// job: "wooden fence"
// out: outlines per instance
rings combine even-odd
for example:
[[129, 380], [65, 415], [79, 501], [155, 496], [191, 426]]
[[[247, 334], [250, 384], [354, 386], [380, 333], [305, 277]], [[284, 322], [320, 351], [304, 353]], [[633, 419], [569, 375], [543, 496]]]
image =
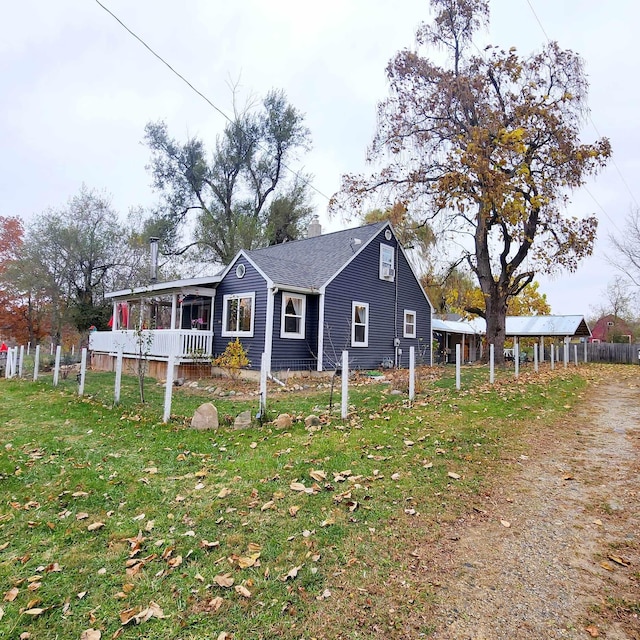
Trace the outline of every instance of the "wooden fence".
[[[636, 364], [640, 365], [640, 344], [599, 343], [587, 343], [587, 358], [589, 362], [600, 362], [630, 364]], [[578, 350], [583, 349], [582, 344]]]

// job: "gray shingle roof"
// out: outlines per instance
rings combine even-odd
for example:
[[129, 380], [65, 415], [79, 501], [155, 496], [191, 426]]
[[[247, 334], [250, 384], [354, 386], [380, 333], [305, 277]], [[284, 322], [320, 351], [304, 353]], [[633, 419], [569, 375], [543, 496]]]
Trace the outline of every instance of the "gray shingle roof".
[[[343, 268], [346, 263], [386, 226], [388, 222], [378, 222], [368, 225], [281, 244], [246, 252], [246, 254], [274, 283], [310, 289], [318, 289]], [[361, 240], [359, 244], [354, 243], [355, 239]]]

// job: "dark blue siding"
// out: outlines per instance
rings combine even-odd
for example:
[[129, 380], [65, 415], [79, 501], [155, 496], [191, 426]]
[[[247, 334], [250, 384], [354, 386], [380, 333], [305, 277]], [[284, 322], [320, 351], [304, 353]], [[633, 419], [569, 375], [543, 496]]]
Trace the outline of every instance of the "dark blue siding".
[[[223, 301], [226, 294], [255, 293], [254, 333], [252, 338], [244, 337], [239, 338], [250, 359], [252, 369], [260, 369], [260, 361], [265, 345], [266, 308], [267, 292], [266, 282], [262, 276], [244, 257], [240, 256], [217, 287], [214, 311], [214, 358], [223, 353], [229, 341], [234, 341], [235, 337], [222, 336], [222, 325]], [[238, 279], [235, 272], [236, 266], [241, 263], [245, 265], [245, 273], [244, 278]]]
[[292, 369], [296, 370], [315, 369], [317, 365], [318, 308], [318, 295], [306, 295], [305, 339], [280, 338], [282, 311], [282, 292], [278, 292], [275, 297], [274, 312], [274, 322], [272, 356], [272, 370]]
[[[353, 368], [362, 369], [379, 368], [384, 360], [395, 360], [394, 338], [399, 337], [401, 351], [400, 366], [408, 366], [410, 345], [416, 347], [416, 359], [421, 354], [425, 361], [429, 363], [431, 319], [431, 310], [420, 285], [413, 274], [395, 238], [386, 241], [382, 232], [334, 279], [326, 289], [325, 304], [325, 323], [323, 368], [331, 369], [336, 358], [340, 358], [341, 350], [349, 350], [350, 363]], [[351, 318], [353, 301], [369, 303], [369, 322], [368, 347], [351, 347]], [[394, 283], [379, 279], [380, 243], [391, 245], [395, 248], [396, 277]], [[416, 311], [417, 327], [415, 339], [403, 338], [404, 309]], [[357, 238], [357, 229], [353, 232]]]

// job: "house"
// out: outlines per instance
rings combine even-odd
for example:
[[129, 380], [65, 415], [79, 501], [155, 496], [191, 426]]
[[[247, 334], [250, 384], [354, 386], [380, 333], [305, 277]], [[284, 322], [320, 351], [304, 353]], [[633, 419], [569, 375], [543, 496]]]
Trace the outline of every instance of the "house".
[[[143, 326], [148, 337], [147, 359], [152, 363], [152, 375], [161, 376], [170, 352], [176, 355], [180, 375], [189, 375], [189, 369], [222, 353], [229, 342], [239, 338], [248, 354], [252, 369], [259, 369], [264, 356], [269, 371], [298, 370], [328, 371], [338, 368], [342, 350], [349, 350], [350, 367], [357, 369], [376, 369], [381, 367], [408, 366], [410, 346], [416, 347], [417, 361], [431, 365], [432, 307], [391, 225], [386, 221], [326, 234], [311, 235], [305, 239], [250, 251], [241, 250], [223, 271], [212, 277], [152, 284], [138, 289], [107, 294], [115, 302], [112, 331], [93, 333], [90, 338], [94, 367], [110, 369], [119, 348], [131, 359], [140, 353], [140, 332], [133, 327]], [[310, 229], [319, 229], [315, 220]]]
[[597, 320], [593, 327], [592, 332], [591, 342], [600, 342], [611, 343], [616, 342], [633, 343], [633, 332], [630, 326], [622, 319], [612, 314], [604, 316]]

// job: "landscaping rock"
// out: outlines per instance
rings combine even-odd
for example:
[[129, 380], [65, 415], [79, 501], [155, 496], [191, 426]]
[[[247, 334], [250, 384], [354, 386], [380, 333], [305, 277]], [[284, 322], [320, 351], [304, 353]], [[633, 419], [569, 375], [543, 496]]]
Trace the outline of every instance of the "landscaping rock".
[[316, 415], [311, 414], [305, 418], [305, 428], [309, 429], [311, 427], [318, 427], [322, 424], [318, 416]]
[[234, 429], [245, 429], [251, 426], [252, 421], [251, 410], [246, 410], [237, 416], [234, 421]]
[[285, 429], [291, 427], [293, 422], [292, 417], [286, 413], [282, 413], [273, 421], [273, 425], [278, 429]]
[[191, 428], [199, 430], [217, 429], [219, 425], [217, 408], [211, 403], [204, 403], [197, 408], [191, 422]]

